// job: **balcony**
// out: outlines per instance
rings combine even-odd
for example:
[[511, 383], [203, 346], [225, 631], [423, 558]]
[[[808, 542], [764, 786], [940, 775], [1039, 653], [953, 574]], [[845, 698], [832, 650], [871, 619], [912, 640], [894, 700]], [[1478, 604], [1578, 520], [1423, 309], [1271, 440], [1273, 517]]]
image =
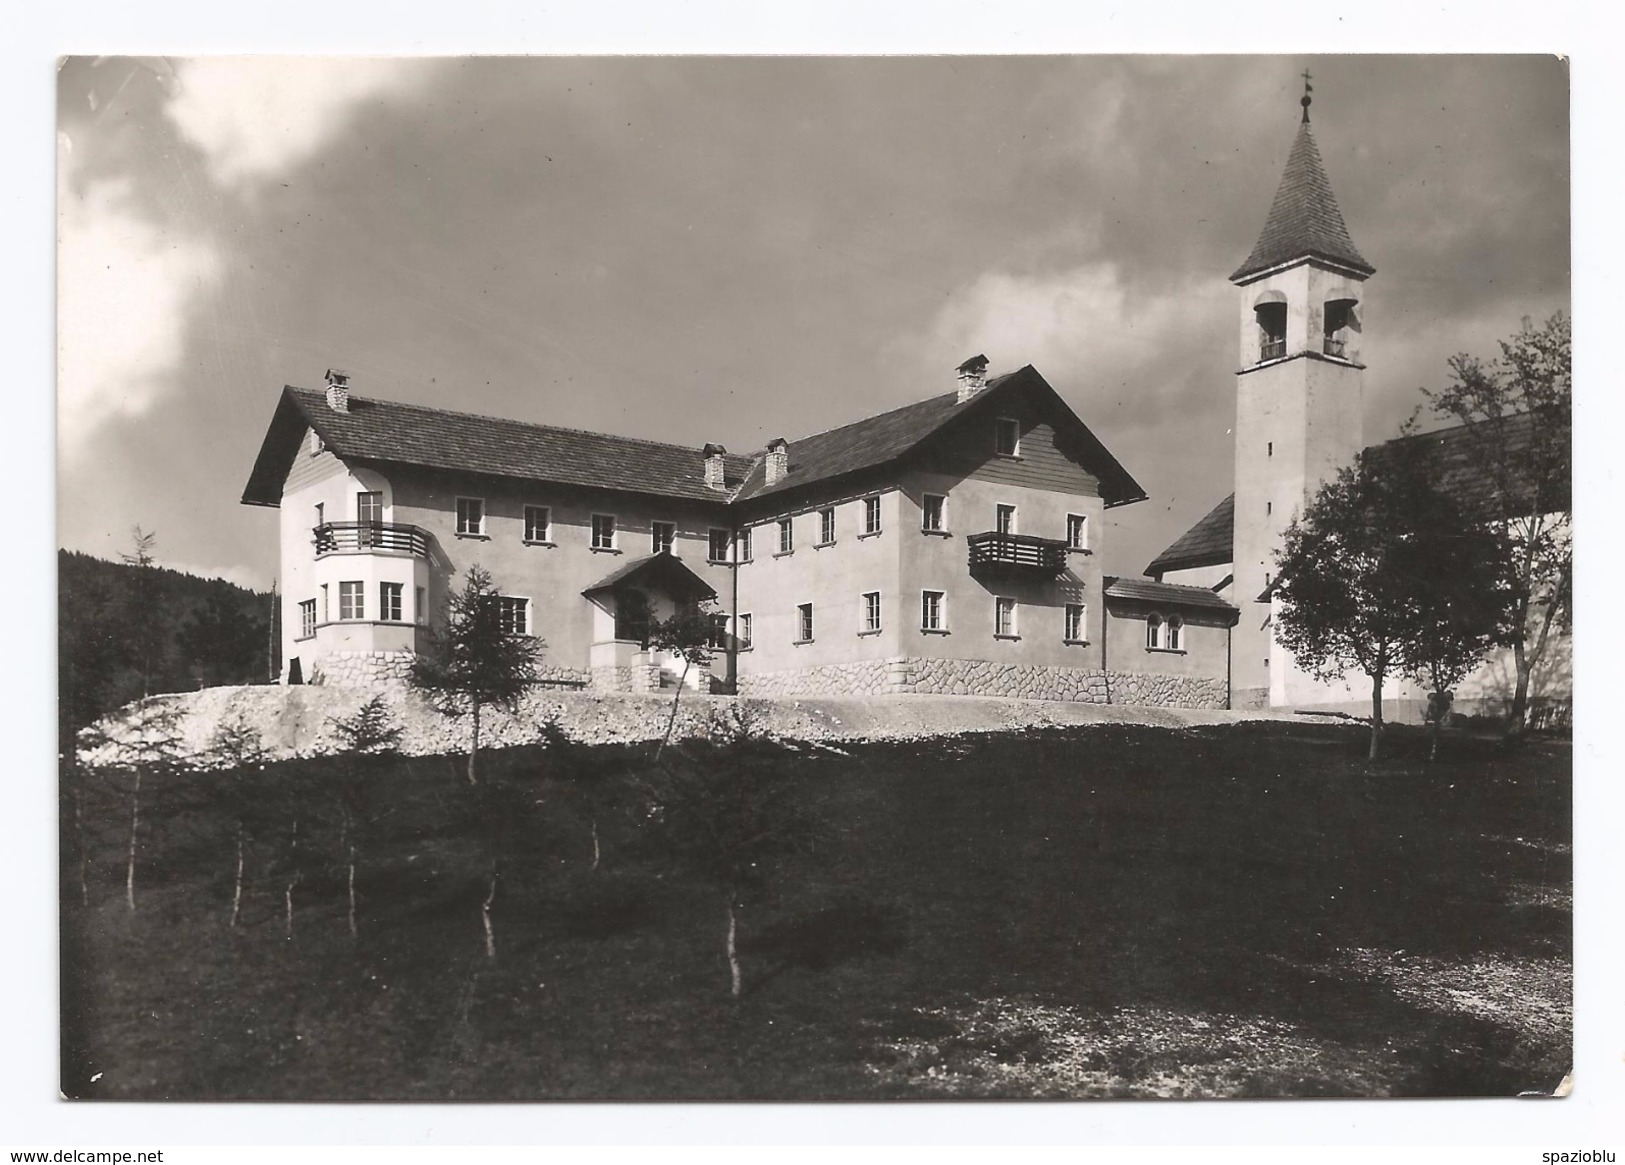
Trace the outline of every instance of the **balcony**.
[[1261, 341], [1259, 361], [1263, 362], [1284, 357], [1286, 353], [1286, 342], [1285, 337], [1279, 338], [1267, 338]]
[[1346, 359], [1346, 341], [1342, 339], [1326, 336], [1323, 345], [1323, 350], [1325, 355]]
[[1003, 573], [1052, 578], [1064, 572], [1067, 562], [1067, 549], [1065, 541], [1011, 533], [985, 532], [967, 537], [969, 567], [972, 572]]
[[429, 549], [429, 534], [415, 525], [374, 522], [332, 522], [313, 527], [313, 538], [317, 558], [334, 553], [395, 553], [427, 558]]

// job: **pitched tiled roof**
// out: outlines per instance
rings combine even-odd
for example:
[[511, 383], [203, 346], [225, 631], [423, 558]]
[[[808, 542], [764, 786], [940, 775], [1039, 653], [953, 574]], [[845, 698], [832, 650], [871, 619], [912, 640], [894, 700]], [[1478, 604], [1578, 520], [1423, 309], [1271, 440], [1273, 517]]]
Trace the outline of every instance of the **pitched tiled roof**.
[[1144, 500], [1145, 491], [1064, 403], [1038, 372], [1029, 365], [1011, 373], [989, 379], [984, 390], [962, 403], [955, 392], [944, 394], [789, 443], [789, 473], [780, 481], [768, 486], [763, 463], [756, 463], [737, 495], [740, 500], [758, 498], [889, 463], [906, 454], [958, 418], [976, 410], [985, 409], [993, 399], [1026, 386], [1049, 396], [1075, 427], [1091, 472], [1101, 479], [1102, 494], [1109, 506]]
[[697, 448], [457, 412], [437, 408], [351, 396], [346, 414], [329, 408], [322, 392], [286, 387], [242, 499], [251, 504], [277, 505], [282, 485], [306, 425], [313, 427], [327, 446], [340, 458], [395, 463], [526, 480], [724, 503], [743, 480], [753, 461], [749, 456], [726, 455], [724, 491], [705, 486], [703, 451]]
[[1239, 613], [1239, 609], [1207, 588], [1170, 584], [1135, 578], [1119, 578], [1108, 576], [1103, 580], [1105, 598], [1143, 602], [1174, 608], [1214, 610], [1234, 614]]
[[1233, 494], [1222, 501], [1145, 568], [1145, 575], [1156, 575], [1169, 571], [1228, 563], [1232, 560], [1234, 499]]
[[1230, 277], [1236, 282], [1277, 265], [1310, 255], [1330, 260], [1369, 275], [1375, 270], [1361, 255], [1351, 239], [1328, 180], [1308, 120], [1301, 124], [1262, 233], [1248, 258]]
[[[1459, 504], [1472, 507], [1493, 496], [1498, 487], [1496, 476], [1468, 426], [1458, 425], [1436, 431], [1398, 438], [1365, 449], [1365, 457], [1382, 460], [1419, 447], [1427, 454], [1434, 484]], [[1232, 562], [1234, 495], [1229, 496], [1163, 552], [1145, 570], [1144, 574], [1153, 575], [1176, 569]], [[1514, 461], [1530, 446], [1535, 434], [1534, 418], [1525, 413], [1506, 417], [1505, 447]], [[1552, 483], [1541, 509], [1549, 513], [1568, 511], [1571, 506], [1570, 481]], [[1527, 495], [1515, 499], [1519, 507], [1529, 504]]]

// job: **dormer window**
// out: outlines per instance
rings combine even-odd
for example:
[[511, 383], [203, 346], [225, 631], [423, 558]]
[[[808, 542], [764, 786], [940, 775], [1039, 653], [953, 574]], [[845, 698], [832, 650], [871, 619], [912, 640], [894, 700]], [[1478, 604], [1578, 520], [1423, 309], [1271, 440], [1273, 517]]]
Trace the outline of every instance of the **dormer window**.
[[995, 421], [995, 449], [998, 454], [1004, 456], [1019, 456], [1020, 422], [1017, 418], [1001, 417]]

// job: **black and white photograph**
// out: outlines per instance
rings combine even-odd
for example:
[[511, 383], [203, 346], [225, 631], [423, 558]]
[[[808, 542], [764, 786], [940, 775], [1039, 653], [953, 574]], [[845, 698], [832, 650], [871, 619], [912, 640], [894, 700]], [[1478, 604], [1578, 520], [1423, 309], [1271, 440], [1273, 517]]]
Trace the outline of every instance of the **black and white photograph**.
[[1550, 55], [993, 55], [989, 55], [65, 56], [56, 67], [57, 851], [61, 1096], [82, 1111], [97, 1101], [1042, 1101], [1565, 1097], [1575, 1064], [1570, 61]]

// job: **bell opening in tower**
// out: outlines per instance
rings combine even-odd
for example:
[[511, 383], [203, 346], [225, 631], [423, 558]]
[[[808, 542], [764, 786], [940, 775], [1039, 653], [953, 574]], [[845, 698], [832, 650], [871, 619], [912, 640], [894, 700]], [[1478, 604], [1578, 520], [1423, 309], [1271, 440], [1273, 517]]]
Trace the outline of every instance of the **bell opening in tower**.
[[1280, 358], [1286, 355], [1287, 308], [1286, 302], [1263, 302], [1254, 307], [1259, 333], [1259, 362]]

